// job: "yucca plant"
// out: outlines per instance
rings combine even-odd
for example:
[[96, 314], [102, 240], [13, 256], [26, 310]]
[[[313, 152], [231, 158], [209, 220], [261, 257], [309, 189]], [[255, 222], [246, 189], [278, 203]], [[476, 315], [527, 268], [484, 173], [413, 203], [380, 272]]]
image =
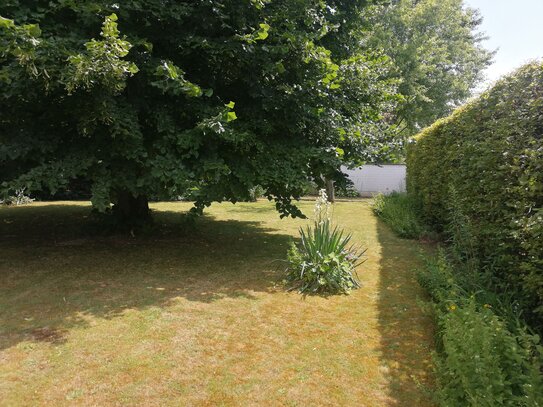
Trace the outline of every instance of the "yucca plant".
[[316, 219], [314, 224], [305, 228], [300, 228], [301, 241], [299, 245], [292, 243], [287, 256], [288, 260], [288, 266], [286, 272], [286, 281], [290, 284], [292, 289], [297, 289], [302, 293], [346, 293], [361, 286], [355, 269], [363, 262], [361, 258], [365, 251], [357, 250], [351, 243], [352, 235], [346, 233], [337, 226], [333, 227], [328, 216], [329, 205], [325, 192], [320, 190], [320, 195], [317, 200], [315, 212]]

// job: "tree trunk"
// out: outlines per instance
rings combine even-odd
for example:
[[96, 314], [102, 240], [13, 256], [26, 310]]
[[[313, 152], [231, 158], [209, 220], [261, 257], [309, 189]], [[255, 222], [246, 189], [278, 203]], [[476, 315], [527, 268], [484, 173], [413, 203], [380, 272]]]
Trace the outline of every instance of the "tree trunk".
[[335, 203], [335, 192], [334, 181], [330, 179], [326, 178], [326, 192], [328, 197], [328, 201], [333, 203], [334, 201]]
[[148, 200], [146, 196], [140, 195], [135, 197], [130, 192], [124, 191], [117, 192], [117, 200], [113, 207], [113, 213], [120, 225], [132, 228], [136, 226], [140, 226], [151, 221], [151, 216], [148, 203]]

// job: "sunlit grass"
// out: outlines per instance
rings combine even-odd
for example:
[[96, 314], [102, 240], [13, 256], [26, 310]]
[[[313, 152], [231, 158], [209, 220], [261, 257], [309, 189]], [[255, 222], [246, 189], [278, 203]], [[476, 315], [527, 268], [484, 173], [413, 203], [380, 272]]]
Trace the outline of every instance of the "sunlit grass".
[[[101, 235], [90, 217], [88, 204], [67, 202], [0, 209], [0, 405], [235, 405], [286, 405], [421, 406], [430, 405], [421, 386], [430, 381], [431, 321], [417, 306], [417, 298], [423, 295], [415, 280], [413, 270], [419, 264], [417, 243], [398, 239], [373, 217], [368, 201], [343, 202], [335, 205], [333, 218], [353, 234], [353, 241], [367, 249], [367, 260], [358, 270], [362, 287], [348, 296], [306, 297], [285, 290], [281, 283], [287, 246], [304, 220], [280, 219], [269, 202], [214, 205], [194, 227], [186, 227], [180, 214], [191, 206], [184, 203], [159, 203], [152, 206], [159, 231], [136, 237]], [[312, 202], [301, 203], [306, 213], [312, 214]]]

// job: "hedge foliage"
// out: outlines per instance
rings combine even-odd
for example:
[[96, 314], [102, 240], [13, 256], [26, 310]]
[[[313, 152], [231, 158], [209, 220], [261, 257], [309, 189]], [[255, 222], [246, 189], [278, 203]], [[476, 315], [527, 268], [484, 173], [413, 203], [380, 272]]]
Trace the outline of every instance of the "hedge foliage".
[[[418, 135], [408, 149], [408, 190], [420, 204], [425, 221], [446, 233], [453, 210], [460, 211], [473, 234], [474, 251], [482, 270], [489, 272], [498, 291], [515, 291], [527, 318], [539, 331], [543, 326], [543, 63], [534, 62], [521, 68], [513, 74], [496, 83], [494, 87], [447, 118], [439, 121]], [[455, 208], [450, 208], [453, 201]]]

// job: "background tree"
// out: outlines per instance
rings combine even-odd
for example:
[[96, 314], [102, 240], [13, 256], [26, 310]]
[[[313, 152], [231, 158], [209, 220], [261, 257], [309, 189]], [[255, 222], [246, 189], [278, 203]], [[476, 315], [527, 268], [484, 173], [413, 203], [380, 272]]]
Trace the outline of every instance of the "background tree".
[[166, 198], [191, 193], [197, 212], [215, 201], [248, 199], [250, 189], [260, 184], [282, 215], [302, 215], [290, 200], [301, 195], [308, 178], [330, 177], [341, 183], [344, 179], [339, 169], [342, 162], [357, 163], [390, 154], [393, 135], [382, 122], [385, 115], [396, 107], [395, 80], [388, 75], [389, 58], [363, 49], [367, 31], [361, 27], [369, 2], [361, 0], [219, 0], [215, 1], [129, 0], [121, 2], [97, 1], [4, 0], [0, 6], [0, 170], [3, 191], [24, 188], [29, 191], [64, 189], [72, 179], [84, 180], [91, 185], [93, 206], [103, 212], [111, 205], [124, 221], [148, 216], [147, 197]]
[[412, 134], [451, 113], [453, 109], [466, 101], [476, 86], [483, 78], [483, 70], [491, 64], [493, 53], [483, 48], [482, 41], [486, 38], [478, 30], [483, 20], [477, 10], [465, 6], [463, 0], [392, 0], [389, 5], [373, 8], [371, 21], [374, 34], [368, 43], [370, 47], [382, 48], [386, 54], [391, 57], [396, 68], [393, 72], [393, 77], [401, 79], [399, 91], [406, 99], [397, 112], [397, 120], [403, 123], [407, 134]]

